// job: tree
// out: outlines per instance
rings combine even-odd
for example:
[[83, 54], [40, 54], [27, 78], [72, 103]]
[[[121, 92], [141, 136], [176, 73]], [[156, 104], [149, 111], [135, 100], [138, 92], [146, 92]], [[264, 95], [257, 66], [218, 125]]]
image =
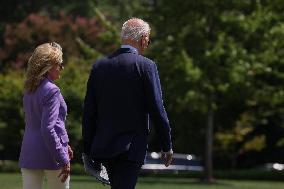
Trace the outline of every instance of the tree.
[[22, 132], [23, 134], [24, 123], [24, 119], [22, 105], [22, 100], [21, 95], [22, 97], [23, 79], [23, 73], [18, 71], [19, 72], [10, 72], [6, 74], [0, 74], [0, 85], [1, 89], [0, 94], [0, 158], [4, 160], [7, 159], [17, 160], [20, 151], [21, 137]]
[[[149, 14], [149, 18], [155, 26], [156, 49], [154, 53], [158, 61], [166, 64], [158, 64], [165, 73], [162, 78], [170, 92], [175, 90], [175, 94], [168, 94], [170, 101], [168, 105], [175, 111], [187, 114], [195, 112], [207, 120], [206, 134], [205, 173], [205, 181], [212, 182], [212, 146], [214, 130], [231, 130], [241, 115], [247, 110], [262, 115], [266, 114], [262, 108], [267, 106], [260, 105], [261, 111], [255, 111], [255, 107], [252, 103], [269, 100], [269, 93], [280, 88], [274, 83], [269, 89], [266, 82], [270, 80], [264, 75], [275, 75], [282, 84], [283, 81], [275, 65], [274, 55], [277, 51], [265, 44], [274, 38], [266, 34], [267, 31], [275, 31], [274, 27], [278, 27], [274, 20], [281, 20], [274, 10], [265, 6], [272, 2], [252, 1], [190, 1], [157, 1], [157, 5]], [[194, 128], [183, 119], [180, 127], [176, 127], [176, 133], [179, 137], [184, 136], [184, 130]], [[269, 62], [273, 64], [276, 69], [272, 74]], [[206, 121], [198, 123], [206, 126]], [[253, 114], [254, 120], [260, 117]], [[283, 100], [276, 102], [283, 105]], [[256, 123], [251, 123], [255, 129]], [[175, 146], [182, 146], [181, 142]], [[234, 110], [229, 113], [225, 110]], [[274, 44], [279, 44], [277, 39]], [[282, 111], [279, 106], [277, 111]], [[277, 93], [277, 97], [283, 93]], [[274, 110], [270, 106], [269, 111]]]

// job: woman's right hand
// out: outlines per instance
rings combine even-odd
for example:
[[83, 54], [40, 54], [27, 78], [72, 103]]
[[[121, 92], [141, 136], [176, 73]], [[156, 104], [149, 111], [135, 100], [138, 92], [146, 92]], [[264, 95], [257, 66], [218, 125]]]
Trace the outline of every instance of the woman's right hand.
[[68, 145], [68, 153], [70, 161], [72, 158], [73, 160], [74, 154], [72, 148]]
[[68, 164], [64, 165], [61, 169], [61, 171], [59, 175], [58, 174], [59, 179], [62, 175], [61, 182], [64, 183], [69, 176], [70, 174], [71, 169], [70, 166], [70, 161]]

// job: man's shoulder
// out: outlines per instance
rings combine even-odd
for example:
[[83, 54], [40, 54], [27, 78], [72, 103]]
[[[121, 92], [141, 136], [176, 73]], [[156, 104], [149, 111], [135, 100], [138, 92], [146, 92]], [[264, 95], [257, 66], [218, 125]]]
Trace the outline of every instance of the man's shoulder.
[[92, 68], [95, 68], [103, 64], [104, 63], [105, 63], [110, 60], [109, 59], [108, 57], [104, 57], [99, 59], [93, 63]]
[[141, 61], [142, 61], [149, 64], [153, 64], [154, 62], [154, 61], [142, 55], [137, 55]]
[[147, 70], [151, 70], [156, 67], [156, 63], [152, 60], [151, 59], [141, 55], [138, 55], [140, 59], [140, 61], [144, 67], [146, 67]]
[[[142, 55], [131, 53], [128, 53], [123, 55], [129, 56], [128, 57], [127, 60], [132, 61], [134, 60], [140, 64], [141, 66], [152, 67], [156, 65], [154, 61], [149, 58], [146, 57]], [[98, 60], [94, 63], [93, 64], [93, 69], [97, 69], [97, 68], [108, 64], [113, 62], [119, 56], [123, 54], [118, 54], [114, 55], [114, 53], [110, 55], [102, 58]]]

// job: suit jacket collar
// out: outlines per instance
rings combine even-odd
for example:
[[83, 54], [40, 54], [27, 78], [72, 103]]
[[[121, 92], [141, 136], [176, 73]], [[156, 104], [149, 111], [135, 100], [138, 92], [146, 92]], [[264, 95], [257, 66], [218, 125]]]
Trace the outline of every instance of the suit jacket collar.
[[138, 52], [136, 50], [129, 48], [120, 48], [117, 50], [108, 57], [111, 58], [115, 56], [117, 56], [124, 53], [128, 53], [137, 54], [138, 56]]
[[134, 51], [138, 53], [138, 49], [130, 45], [125, 45], [123, 44], [122, 43], [121, 48], [128, 48], [132, 50], [130, 51]]

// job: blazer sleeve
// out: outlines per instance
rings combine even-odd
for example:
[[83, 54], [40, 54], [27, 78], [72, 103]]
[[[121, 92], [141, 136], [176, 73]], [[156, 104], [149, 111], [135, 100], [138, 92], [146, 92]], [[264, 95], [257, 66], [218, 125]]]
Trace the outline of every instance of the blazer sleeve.
[[60, 141], [60, 139], [56, 132], [54, 127], [57, 124], [59, 112], [60, 102], [60, 92], [58, 88], [54, 88], [50, 90], [49, 90], [48, 94], [43, 98], [43, 109], [41, 123], [41, 132], [45, 142], [49, 150], [56, 162], [60, 165], [65, 165], [70, 161], [67, 153], [62, 145]]
[[97, 127], [96, 120], [97, 114], [95, 92], [95, 69], [94, 66], [90, 74], [87, 84], [87, 89], [84, 101], [83, 108], [82, 130], [83, 144], [83, 151], [88, 155], [90, 155], [91, 147], [94, 135], [95, 135], [96, 127]]
[[157, 67], [155, 63], [151, 62], [152, 63], [147, 64], [146, 74], [145, 85], [145, 89], [147, 104], [147, 110], [148, 108], [150, 118], [154, 124], [154, 126], [158, 134], [161, 138], [160, 143], [161, 141], [161, 146], [163, 151], [166, 152], [170, 151], [172, 148], [171, 135], [171, 131], [167, 114], [163, 105], [161, 86], [158, 72]]

